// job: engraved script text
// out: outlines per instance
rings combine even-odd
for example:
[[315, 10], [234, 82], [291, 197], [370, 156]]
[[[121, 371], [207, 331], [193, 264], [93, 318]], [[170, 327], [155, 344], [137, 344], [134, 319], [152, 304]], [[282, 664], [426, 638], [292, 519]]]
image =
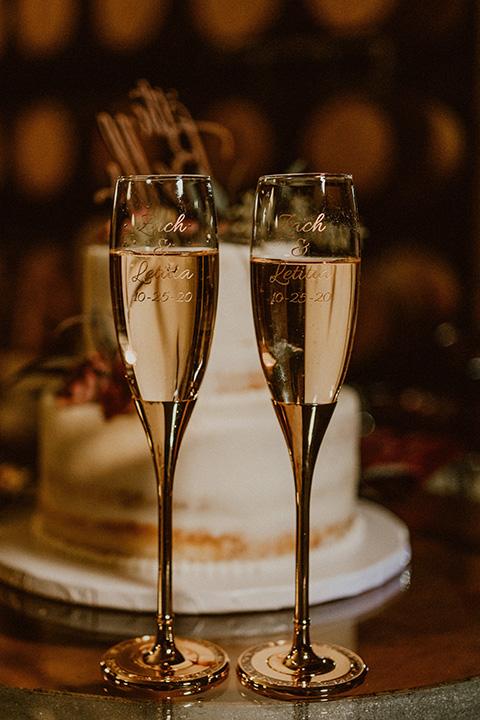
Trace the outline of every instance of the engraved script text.
[[271, 283], [277, 283], [284, 286], [288, 285], [290, 281], [298, 280], [319, 279], [330, 279], [333, 275], [333, 269], [326, 267], [317, 268], [310, 266], [300, 265], [293, 265], [286, 263], [279, 263], [274, 273], [270, 278]]

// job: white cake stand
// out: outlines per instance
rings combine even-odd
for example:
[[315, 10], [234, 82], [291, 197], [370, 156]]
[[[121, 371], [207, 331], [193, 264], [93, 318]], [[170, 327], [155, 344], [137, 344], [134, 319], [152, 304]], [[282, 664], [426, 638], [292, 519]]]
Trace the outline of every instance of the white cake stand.
[[[118, 565], [99, 566], [75, 556], [71, 557], [40, 541], [32, 531], [31, 516], [25, 516], [0, 526], [0, 580], [16, 589], [72, 604], [137, 612], [153, 612], [156, 606], [156, 582], [144, 582], [134, 579]], [[354, 596], [380, 586], [406, 569], [411, 557], [408, 528], [396, 516], [382, 507], [369, 502], [360, 501], [357, 521], [348, 536], [333, 546], [311, 552], [310, 583], [310, 605]], [[198, 563], [182, 561], [174, 564], [174, 608], [178, 614], [214, 614], [277, 610], [292, 607], [294, 600], [294, 555], [288, 555], [279, 559], [242, 562]]]

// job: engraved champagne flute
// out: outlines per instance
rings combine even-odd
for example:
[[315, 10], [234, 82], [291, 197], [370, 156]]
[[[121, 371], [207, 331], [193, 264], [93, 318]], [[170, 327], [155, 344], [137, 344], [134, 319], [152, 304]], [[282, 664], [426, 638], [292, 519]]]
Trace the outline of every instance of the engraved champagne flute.
[[172, 500], [174, 473], [181, 442], [194, 407], [209, 355], [216, 310], [218, 287], [218, 251], [214, 205], [211, 183], [207, 175], [163, 175], [119, 177], [116, 183], [112, 216], [110, 252], [110, 273], [113, 309], [120, 353], [129, 385], [153, 458], [158, 490], [159, 533], [158, 546], [158, 604], [156, 636], [146, 636], [124, 641], [109, 649], [101, 658], [103, 678], [117, 688], [160, 692], [165, 697], [193, 694], [215, 685], [227, 677], [229, 661], [222, 649], [205, 640], [174, 637], [172, 598]]
[[320, 174], [263, 175], [259, 180], [256, 192], [251, 255], [251, 292], [256, 336], [261, 364], [271, 395], [275, 412], [286, 440], [294, 475], [296, 495], [296, 553], [294, 631], [291, 648], [285, 640], [258, 646], [243, 652], [236, 667], [240, 680], [246, 687], [269, 696], [283, 699], [323, 697], [349, 689], [362, 682], [367, 668], [359, 656], [345, 648], [310, 642], [309, 600], [310, 498], [313, 472], [319, 450], [344, 380], [352, 348], [357, 313], [360, 265], [358, 215], [351, 176]]

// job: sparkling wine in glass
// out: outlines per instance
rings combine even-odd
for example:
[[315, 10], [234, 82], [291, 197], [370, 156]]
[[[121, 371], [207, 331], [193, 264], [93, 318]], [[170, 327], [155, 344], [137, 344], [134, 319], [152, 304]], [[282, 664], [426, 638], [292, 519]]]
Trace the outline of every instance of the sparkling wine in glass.
[[229, 661], [222, 649], [209, 641], [174, 637], [172, 599], [172, 498], [175, 467], [182, 439], [194, 407], [209, 355], [216, 310], [218, 286], [218, 251], [215, 214], [210, 178], [199, 175], [154, 175], [121, 177], [116, 184], [112, 217], [110, 256], [110, 273], [113, 308], [119, 348], [129, 386], [151, 450], [157, 480], [159, 517], [157, 634], [123, 641], [106, 652], [100, 661], [104, 679], [119, 689], [154, 691], [168, 697], [190, 694], [204, 690], [222, 681], [228, 673]]
[[319, 698], [347, 690], [362, 682], [366, 671], [365, 663], [353, 652], [342, 647], [310, 642], [309, 596], [310, 500], [312, 479], [317, 456], [344, 380], [351, 352], [356, 322], [360, 268], [358, 217], [351, 175], [291, 174], [265, 176], [259, 179], [256, 194], [251, 256], [251, 292], [256, 336], [261, 364], [272, 398], [274, 409], [286, 441], [292, 465], [296, 492], [296, 553], [294, 631], [292, 645], [284, 641], [257, 646], [242, 653], [237, 666], [237, 673], [244, 686], [270, 696], [281, 698]]

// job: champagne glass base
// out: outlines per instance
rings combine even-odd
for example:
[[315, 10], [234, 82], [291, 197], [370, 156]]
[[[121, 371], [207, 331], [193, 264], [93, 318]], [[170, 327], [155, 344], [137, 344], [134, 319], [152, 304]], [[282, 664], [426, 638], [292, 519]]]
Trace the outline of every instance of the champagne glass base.
[[184, 662], [166, 668], [148, 664], [144, 660], [144, 656], [154, 647], [156, 636], [144, 636], [121, 642], [108, 650], [101, 659], [100, 663], [104, 680], [117, 689], [129, 691], [133, 690], [161, 694], [165, 697], [185, 696], [201, 692], [215, 686], [226, 678], [229, 670], [229, 659], [222, 649], [209, 641], [196, 639], [176, 638], [175, 645], [185, 658]]
[[237, 667], [237, 673], [241, 682], [245, 687], [270, 697], [281, 699], [324, 699], [331, 695], [347, 691], [363, 682], [367, 669], [362, 659], [350, 650], [334, 645], [312, 644], [312, 648], [318, 657], [331, 658], [335, 663], [335, 667], [332, 671], [321, 674], [304, 673], [290, 669], [282, 663], [290, 649], [290, 645], [283, 641], [256, 646], [246, 651], [240, 656]]

